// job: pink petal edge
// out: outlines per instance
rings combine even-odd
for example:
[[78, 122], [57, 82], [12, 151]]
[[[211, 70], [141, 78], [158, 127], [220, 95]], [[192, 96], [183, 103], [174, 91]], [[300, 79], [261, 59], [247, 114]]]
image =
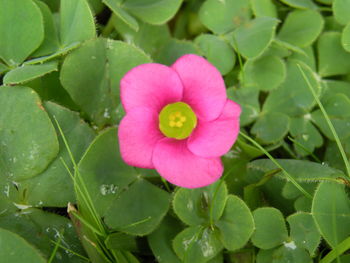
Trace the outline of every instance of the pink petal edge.
[[143, 64], [136, 67], [129, 71], [122, 79], [120, 83], [121, 101], [126, 112], [127, 112], [136, 107], [147, 107], [152, 108], [159, 112], [165, 105], [179, 101], [182, 99], [183, 91], [183, 85], [177, 73], [169, 67], [160, 64], [152, 63]]
[[197, 188], [206, 186], [214, 182], [220, 178], [223, 172], [223, 167], [220, 158], [203, 158], [195, 155], [188, 150], [186, 140], [177, 140], [169, 138], [164, 138], [157, 143], [153, 153], [153, 157], [152, 160], [155, 168], [161, 176], [171, 183], [181, 187], [190, 188]]
[[118, 130], [118, 134], [121, 157], [128, 165], [144, 168], [154, 168], [152, 161], [152, 156], [154, 148], [158, 141], [164, 138], [158, 128], [158, 113], [153, 109], [145, 107], [139, 107], [133, 109], [127, 113], [120, 123]]
[[215, 120], [210, 122], [200, 121], [199, 120], [198, 125], [191, 135], [187, 141], [188, 149], [194, 154], [199, 156], [208, 158], [213, 157], [218, 157], [223, 155], [228, 152], [236, 140], [240, 129], [239, 124], [239, 118], [241, 111], [241, 107], [236, 103], [228, 99], [221, 115]]
[[181, 57], [171, 66], [179, 75], [183, 84], [184, 89], [183, 94], [183, 101], [189, 104], [193, 109], [198, 117], [199, 118], [208, 121], [216, 119], [220, 114], [225, 104], [227, 98], [225, 84], [220, 72], [204, 58], [193, 54], [189, 54]]

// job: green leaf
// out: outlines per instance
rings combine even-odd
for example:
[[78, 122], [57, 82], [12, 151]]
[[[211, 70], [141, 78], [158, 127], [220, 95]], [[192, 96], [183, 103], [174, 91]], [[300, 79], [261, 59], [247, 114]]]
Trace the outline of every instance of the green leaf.
[[300, 48], [303, 53], [298, 52], [294, 52], [290, 57], [292, 59], [294, 59], [302, 62], [312, 69], [314, 71], [316, 71], [317, 67], [316, 66], [316, 59], [313, 46], [306, 46], [308, 47]]
[[173, 242], [173, 247], [176, 253], [181, 260], [181, 262], [187, 263], [194, 262], [203, 263], [215, 257], [222, 249], [222, 245], [218, 238], [218, 231], [214, 229], [209, 228], [205, 228], [198, 226], [192, 226], [184, 230], [176, 236]]
[[238, 197], [233, 195], [229, 195], [227, 199], [225, 209], [223, 214], [219, 221], [216, 224], [216, 225], [220, 231], [220, 238], [225, 248], [232, 251], [242, 248], [248, 241], [252, 234], [254, 230], [254, 223], [252, 215], [247, 205]]
[[166, 216], [163, 220], [159, 227], [148, 236], [148, 242], [152, 251], [156, 257], [159, 263], [180, 263], [180, 261], [176, 255], [172, 248], [172, 242], [174, 238], [182, 229], [179, 221], [175, 220], [172, 216]]
[[234, 31], [233, 36], [233, 43], [235, 48], [237, 52], [248, 58], [254, 58], [260, 56], [267, 48], [271, 43], [274, 37], [276, 28], [278, 23], [277, 19], [269, 17], [259, 17], [240, 26]]
[[313, 261], [310, 257], [308, 253], [303, 249], [298, 247], [296, 247], [294, 243], [290, 242], [291, 243], [285, 243], [285, 245], [275, 249], [265, 250], [260, 250], [258, 254], [257, 255], [256, 262], [259, 263], [283, 263], [287, 262], [292, 263], [312, 263]]
[[345, 25], [350, 22], [349, 14], [350, 12], [350, 1], [348, 0], [334, 0], [333, 3], [332, 7], [335, 18], [340, 24]]
[[341, 42], [342, 46], [346, 51], [350, 52], [350, 21], [345, 27], [343, 30], [341, 38]]
[[[293, 177], [296, 181], [309, 183], [314, 182], [319, 182], [323, 180], [334, 181], [338, 178], [346, 178], [344, 174], [339, 170], [332, 168], [328, 166], [313, 162], [304, 160], [284, 159], [277, 159], [278, 163]], [[266, 172], [274, 170], [278, 168], [271, 160], [267, 159], [261, 159], [250, 162], [249, 169], [259, 171]], [[273, 176], [278, 177], [287, 181], [287, 177], [280, 171]], [[342, 180], [338, 181], [342, 183]]]
[[69, 0], [61, 0], [60, 11], [60, 38], [62, 47], [66, 47], [75, 42], [80, 42], [96, 37], [96, 32], [94, 20], [89, 4], [86, 0], [77, 0], [73, 1]]
[[122, 7], [128, 11], [132, 14], [144, 21], [151, 24], [163, 24], [170, 20], [176, 13], [182, 4], [182, 0], [146, 0], [148, 1], [140, 0], [127, 0], [122, 2]]
[[103, 216], [122, 191], [132, 182], [136, 180], [136, 171], [132, 167], [125, 164], [120, 155], [116, 128], [111, 128], [100, 133], [90, 145], [86, 152], [79, 162], [78, 167], [79, 172], [83, 180], [92, 199], [99, 216]]
[[[160, 47], [164, 45], [171, 38], [169, 29], [167, 24], [163, 25], [152, 25], [145, 23], [139, 22], [139, 28], [137, 32], [135, 31], [129, 26], [117, 17], [113, 17], [113, 24], [115, 29], [120, 33], [125, 42], [136, 44], [135, 45], [143, 50], [148, 54], [154, 56], [158, 52]], [[147, 37], [151, 35], [153, 37]]]
[[279, 0], [285, 4], [295, 8], [306, 9], [316, 9], [317, 7], [317, 5], [310, 0]]
[[27, 82], [40, 77], [51, 72], [59, 70], [58, 69], [58, 65], [57, 61], [52, 61], [54, 62], [48, 62], [44, 64], [36, 65], [24, 65], [20, 67], [18, 67], [10, 71], [4, 76], [3, 83], [6, 84], [19, 84]]
[[273, 17], [277, 18], [277, 12], [276, 7], [272, 1], [273, 0], [251, 0], [251, 4], [253, 13], [254, 13], [255, 17], [262, 17], [266, 16], [269, 17]]
[[296, 199], [294, 203], [294, 207], [296, 211], [310, 212], [311, 210], [312, 202], [313, 201], [308, 198], [304, 196], [300, 196], [300, 197]]
[[[74, 192], [73, 185], [73, 181], [70, 177], [66, 169], [62, 163], [61, 159], [62, 157], [72, 172], [73, 168], [66, 147], [65, 147], [61, 136], [59, 136], [60, 151], [57, 156], [44, 172], [32, 178], [20, 182], [19, 190], [26, 192], [27, 199], [27, 203], [34, 206], [61, 207], [65, 207], [68, 202], [75, 202], [76, 198]], [[54, 123], [54, 118], [56, 118], [62, 129], [74, 156], [76, 161], [78, 162], [95, 135], [93, 130], [80, 118], [78, 114], [51, 102], [44, 103], [49, 115]], [[59, 132], [56, 127], [57, 135]]]
[[236, 61], [236, 57], [234, 52], [231, 46], [222, 39], [216, 36], [209, 34], [202, 34], [195, 39], [195, 43], [199, 46], [199, 48], [208, 61], [214, 65], [218, 69], [222, 75], [225, 75], [232, 70], [234, 66]]
[[297, 10], [289, 13], [282, 26], [277, 37], [281, 40], [297, 46], [304, 47], [311, 45], [317, 38], [322, 31], [324, 23], [323, 17], [321, 16], [319, 12], [312, 10]]
[[341, 43], [341, 33], [337, 32], [324, 32], [320, 37], [317, 44], [318, 56], [318, 67], [320, 76], [325, 77], [344, 74], [350, 72], [350, 53], [346, 52]]
[[[343, 139], [350, 136], [350, 129], [349, 131], [350, 123], [350, 99], [343, 94], [337, 94], [327, 98], [323, 104], [324, 107], [339, 137], [339, 138]], [[322, 110], [315, 110], [311, 115], [314, 122], [320, 129], [329, 139], [334, 140], [334, 137], [321, 111]]]
[[103, 39], [98, 39], [87, 42], [78, 49], [68, 55], [63, 64], [60, 77], [63, 86], [68, 92], [76, 104], [80, 106], [83, 111], [88, 114], [89, 118], [100, 127], [109, 124], [115, 124], [117, 118], [115, 110], [120, 103], [119, 92], [119, 83], [124, 74], [134, 67], [144, 63], [150, 62], [150, 60], [142, 51], [131, 45], [118, 41]]
[[283, 82], [286, 77], [286, 67], [284, 61], [280, 58], [276, 56], [264, 56], [254, 60], [247, 60], [244, 66], [244, 81], [245, 85], [249, 86], [254, 87], [260, 90], [267, 91], [275, 89]]
[[109, 234], [105, 240], [106, 247], [109, 249], [113, 250], [117, 250], [136, 251], [137, 249], [137, 241], [135, 236], [133, 236], [118, 232], [114, 232], [114, 233]]
[[290, 237], [295, 243], [297, 247], [304, 248], [308, 250], [311, 256], [314, 256], [317, 249], [320, 243], [321, 239], [320, 233], [319, 233], [311, 214], [309, 213], [302, 212], [300, 213], [296, 213], [288, 217], [287, 220], [290, 226]]
[[26, 86], [31, 88], [37, 92], [42, 100], [47, 101], [51, 101], [61, 105], [68, 108], [72, 110], [79, 111], [79, 107], [73, 102], [71, 98], [67, 92], [62, 86], [59, 79], [59, 71], [55, 71], [27, 83]]
[[233, 100], [240, 104], [242, 108], [242, 112], [240, 118], [240, 126], [244, 126], [249, 124], [258, 118], [260, 111], [259, 95], [259, 91], [257, 90], [245, 88], [238, 89], [230, 88], [228, 90], [227, 88], [228, 97]]
[[0, 228], [0, 257], [7, 262], [18, 263], [24, 262], [33, 263], [46, 262], [46, 261], [37, 250], [28, 243], [22, 238], [16, 234], [6, 230]]
[[[293, 143], [295, 151], [303, 156], [307, 155], [313, 152], [315, 148], [322, 146], [323, 142], [323, 139], [320, 133], [311, 122], [310, 119], [311, 115], [307, 114], [302, 117], [291, 118], [290, 127], [290, 133], [296, 141], [298, 143]], [[309, 151], [305, 151], [305, 149], [308, 150]]]
[[196, 45], [195, 46], [193, 42], [183, 40], [171, 39], [171, 40], [167, 42], [164, 46], [160, 48], [158, 53], [155, 56], [155, 58], [156, 62], [167, 65], [172, 65], [177, 59], [186, 54], [198, 54], [200, 53]]
[[[68, 218], [55, 214], [42, 211], [42, 210], [30, 208], [19, 211], [8, 211], [2, 214], [0, 218], [0, 223], [1, 227], [8, 230], [16, 233], [37, 248], [47, 259], [51, 255], [55, 245], [52, 241], [56, 242], [60, 239], [63, 246], [70, 250], [70, 251], [60, 248], [58, 248], [53, 262], [59, 262], [82, 263], [87, 261], [85, 261], [71, 253], [71, 250], [81, 255], [86, 255], [75, 232], [71, 222]], [[28, 262], [26, 260], [19, 262]]]
[[18, 87], [0, 87], [0, 120], [0, 136], [1, 140], [0, 161], [0, 171], [6, 175], [12, 177], [12, 180], [19, 180], [32, 177], [42, 172], [55, 157], [58, 152], [58, 140], [53, 126], [37, 94], [32, 89], [16, 86]]
[[44, 27], [44, 39], [40, 46], [32, 55], [34, 57], [38, 57], [51, 54], [58, 50], [59, 48], [59, 40], [57, 31], [56, 26], [54, 22], [54, 18], [49, 8], [46, 4], [41, 1], [37, 0], [35, 0], [35, 2], [40, 9], [43, 17]]
[[10, 69], [8, 67], [0, 62], [0, 75], [8, 71]]
[[199, 17], [202, 23], [209, 29], [215, 33], [218, 34], [226, 33], [234, 29], [248, 21], [251, 16], [249, 1], [243, 0], [224, 0], [226, 1], [218, 0], [206, 0], [201, 7], [199, 11]]
[[315, 101], [313, 95], [312, 95], [308, 86], [300, 72], [298, 66], [299, 64], [307, 76], [313, 88], [316, 89], [316, 93], [318, 94], [321, 92], [320, 87], [317, 76], [308, 66], [303, 63], [299, 61], [290, 59], [287, 63], [287, 76], [284, 82], [275, 90], [270, 93], [267, 98], [264, 104], [263, 109], [264, 112], [275, 112], [284, 113], [290, 116], [298, 116], [303, 115], [310, 112], [311, 108], [315, 105]]
[[135, 31], [138, 31], [139, 29], [139, 25], [137, 20], [126, 11], [123, 9], [121, 7], [120, 2], [119, 4], [117, 0], [103, 0], [103, 3], [109, 7], [112, 11], [118, 18], [129, 26]]
[[323, 83], [325, 87], [321, 101], [323, 103], [330, 97], [339, 93], [342, 94], [343, 94], [349, 98], [350, 100], [350, 83], [345, 81], [335, 80], [324, 80]]
[[270, 207], [263, 208], [259, 208], [254, 211], [253, 214], [254, 219], [256, 228], [251, 239], [253, 243], [256, 247], [264, 249], [268, 249], [273, 248], [281, 244], [287, 240], [288, 236], [287, 230], [284, 219], [282, 213], [278, 209]]
[[289, 129], [290, 122], [290, 118], [286, 115], [282, 113], [274, 112], [267, 112], [259, 117], [252, 127], [251, 132], [262, 142], [266, 144], [275, 143], [283, 139], [283, 138], [287, 133]]
[[9, 65], [17, 65], [21, 63], [36, 49], [37, 49], [42, 42], [44, 37], [44, 33], [43, 18], [40, 10], [34, 2], [30, 0], [0, 0], [0, 37], [1, 41], [0, 50], [0, 57]]
[[345, 190], [345, 186], [340, 184], [324, 182], [320, 184], [315, 193], [312, 206], [312, 215], [315, 221], [316, 225], [322, 236], [332, 248], [336, 247], [337, 245], [350, 235], [350, 225], [348, 224], [350, 216], [350, 203], [349, 198]]
[[135, 235], [146, 235], [153, 231], [160, 223], [163, 218], [166, 214], [169, 208], [170, 197], [168, 193], [153, 185], [147, 181], [142, 179], [138, 179], [123, 192], [119, 194], [113, 202], [108, 210], [107, 210], [104, 218], [106, 223], [110, 228], [130, 234]]
[[[210, 221], [210, 211], [212, 214], [212, 219], [216, 221], [220, 218], [224, 210], [227, 196], [227, 189], [226, 184], [222, 183], [222, 185], [219, 181], [209, 186], [195, 189], [180, 188], [176, 193], [173, 200], [173, 207], [175, 212], [180, 219], [184, 222], [189, 225], [193, 225], [208, 224]], [[217, 192], [214, 201], [213, 199], [214, 195], [217, 190]]]
[[316, 0], [317, 2], [330, 5], [335, 1], [333, 0]]

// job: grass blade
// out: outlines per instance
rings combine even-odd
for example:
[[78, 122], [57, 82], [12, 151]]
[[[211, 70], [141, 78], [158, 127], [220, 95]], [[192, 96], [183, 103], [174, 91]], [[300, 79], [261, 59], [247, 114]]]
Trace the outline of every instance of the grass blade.
[[280, 168], [287, 178], [292, 182], [294, 186], [308, 198], [312, 199], [312, 197], [296, 180], [279, 164], [274, 157], [267, 152], [262, 146], [253, 139], [247, 135], [241, 132], [240, 131], [240, 135], [249, 141], [255, 146], [261, 150], [278, 168]]
[[321, 111], [334, 137], [339, 150], [341, 154], [343, 160], [346, 167], [347, 174], [350, 178], [350, 165], [345, 152], [338, 135], [327, 113], [317, 95], [308, 78], [303, 70], [299, 64], [298, 63], [298, 67], [313, 96]]

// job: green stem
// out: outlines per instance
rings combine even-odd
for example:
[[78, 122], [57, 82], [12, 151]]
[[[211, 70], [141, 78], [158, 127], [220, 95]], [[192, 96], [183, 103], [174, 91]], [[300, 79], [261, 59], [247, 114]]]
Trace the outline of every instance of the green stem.
[[331, 251], [319, 262], [321, 263], [330, 263], [332, 262], [350, 248], [350, 237], [349, 237], [340, 243]]
[[102, 31], [100, 36], [107, 37], [113, 32], [114, 28], [113, 20], [114, 20], [113, 14], [112, 13], [106, 25]]
[[340, 152], [345, 165], [346, 166], [347, 174], [350, 178], [350, 165], [343, 147], [336, 131], [327, 113], [319, 99], [315, 91], [306, 75], [300, 65], [298, 63], [298, 67], [311, 92], [321, 111], [335, 139], [337, 145]]
[[249, 141], [262, 151], [276, 166], [282, 170], [285, 175], [294, 185], [294, 186], [308, 198], [312, 199], [312, 196], [295, 180], [281, 165], [277, 162], [275, 158], [274, 158], [258, 143], [254, 140], [248, 136], [241, 132], [240, 131], [240, 135]]

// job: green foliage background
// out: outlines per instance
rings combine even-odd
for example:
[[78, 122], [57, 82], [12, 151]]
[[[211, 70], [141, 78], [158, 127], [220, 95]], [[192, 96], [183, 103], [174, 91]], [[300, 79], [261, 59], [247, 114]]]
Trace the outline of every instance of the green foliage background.
[[[350, 141], [350, 0], [46, 0], [0, 0], [0, 258], [4, 262], [150, 262], [271, 263], [350, 262], [350, 201], [348, 197]], [[229, 97], [242, 105], [241, 134], [231, 151], [223, 157], [225, 172], [223, 178], [211, 186], [194, 190], [176, 188], [163, 181], [155, 171], [130, 167], [123, 162], [118, 151], [117, 126], [124, 114], [120, 104], [119, 81], [128, 70], [142, 63], [155, 62], [170, 65], [179, 57], [188, 53], [203, 55], [218, 68], [225, 80]], [[327, 117], [335, 128], [330, 128]]]

